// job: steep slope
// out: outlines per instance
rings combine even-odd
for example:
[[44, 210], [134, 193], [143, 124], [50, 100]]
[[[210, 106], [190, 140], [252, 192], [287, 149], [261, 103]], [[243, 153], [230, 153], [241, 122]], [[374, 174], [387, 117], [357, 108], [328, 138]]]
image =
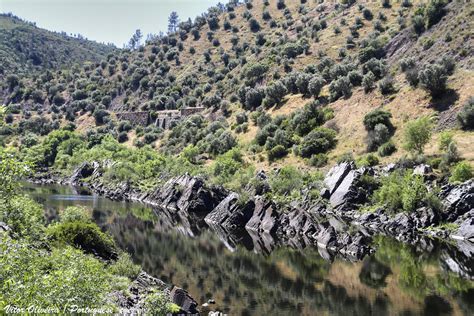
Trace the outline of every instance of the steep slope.
[[[386, 1], [370, 3], [350, 1], [338, 3], [319, 3], [312, 1], [269, 1], [255, 0], [240, 4], [231, 4], [211, 9], [193, 22], [180, 23], [178, 33], [156, 38], [135, 50], [120, 50], [97, 63], [34, 78], [26, 76], [14, 85], [4, 83], [5, 94], [4, 102], [16, 111], [12, 126], [34, 120], [37, 114], [45, 116], [47, 129], [54, 129], [73, 121], [78, 131], [85, 132], [97, 124], [99, 133], [110, 134], [129, 145], [153, 144], [165, 153], [177, 154], [189, 145], [196, 146], [202, 160], [210, 160], [239, 144], [245, 157], [258, 167], [265, 169], [280, 165], [321, 166], [327, 160], [335, 160], [348, 153], [358, 157], [377, 149], [382, 144], [370, 144], [373, 131], [367, 132], [364, 122], [366, 115], [377, 109], [390, 112], [393, 128], [384, 139], [398, 150], [390, 156], [378, 158], [392, 162], [409, 153], [403, 147], [407, 122], [426, 116], [434, 117], [437, 126], [426, 150], [431, 155], [440, 155], [437, 145], [440, 130], [452, 129], [461, 157], [473, 162], [472, 142], [474, 133], [458, 130], [456, 115], [472, 95], [473, 82], [472, 19], [473, 5], [468, 3], [433, 1], [423, 5]], [[170, 132], [153, 125], [162, 111], [196, 106], [206, 107], [205, 116], [216, 122], [212, 124], [207, 120], [180, 123]], [[416, 78], [433, 63], [456, 65], [453, 70], [442, 69], [447, 85], [441, 96], [432, 97], [423, 82], [410, 85], [407, 76], [416, 72]], [[115, 113], [140, 111], [149, 116], [148, 127], [120, 122]], [[25, 116], [14, 104], [22, 104], [28, 111]], [[402, 71], [401, 63], [409, 64], [408, 70]]]
[[56, 70], [63, 68], [70, 67], [77, 63], [82, 64], [87, 61], [95, 62], [99, 61], [115, 49], [112, 45], [106, 45], [98, 43], [82, 38], [76, 38], [68, 36], [64, 33], [51, 32], [37, 27], [32, 23], [24, 21], [10, 14], [0, 14], [0, 76], [11, 73], [18, 74], [26, 74], [37, 71]]

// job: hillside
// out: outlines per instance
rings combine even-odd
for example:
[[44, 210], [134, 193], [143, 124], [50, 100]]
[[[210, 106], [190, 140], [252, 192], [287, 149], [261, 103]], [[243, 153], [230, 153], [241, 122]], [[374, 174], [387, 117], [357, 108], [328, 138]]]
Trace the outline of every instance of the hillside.
[[32, 23], [24, 21], [17, 17], [10, 14], [0, 14], [0, 78], [8, 74], [22, 74], [27, 75], [32, 72], [44, 72], [47, 70], [57, 70], [70, 67], [77, 63], [82, 64], [85, 62], [98, 62], [114, 51], [115, 47], [108, 45], [102, 44], [79, 37], [71, 37], [64, 33], [52, 32], [37, 27]]
[[[118, 50], [98, 62], [39, 76], [23, 76], [16, 82], [3, 82], [4, 101], [10, 114], [9, 128], [3, 137], [6, 143], [21, 142], [28, 131], [41, 136], [65, 125], [83, 134], [109, 134], [129, 147], [150, 144], [166, 155], [177, 155], [185, 148], [192, 153], [193, 164], [209, 166], [218, 156], [237, 146], [245, 162], [264, 170], [290, 164], [306, 169], [323, 168], [329, 163], [352, 156], [362, 163], [390, 162], [425, 151], [428, 160], [437, 166], [445, 155], [438, 145], [440, 137], [450, 137], [460, 158], [474, 163], [472, 125], [461, 126], [457, 119], [458, 113], [472, 113], [473, 70], [472, 29], [473, 5], [434, 0], [422, 6], [406, 1], [401, 2], [387, 1], [360, 4], [356, 2], [320, 3], [313, 1], [264, 1], [256, 0], [241, 4], [229, 4], [211, 9], [191, 23], [183, 22], [176, 33], [156, 39], [134, 50]], [[429, 118], [432, 135], [421, 150], [406, 147], [406, 132], [413, 120]], [[189, 107], [205, 107], [203, 115], [171, 124], [174, 128], [165, 130], [155, 125], [163, 110], [174, 110]], [[141, 112], [149, 124], [120, 121], [122, 112]], [[373, 124], [364, 124], [364, 120], [371, 112]]]

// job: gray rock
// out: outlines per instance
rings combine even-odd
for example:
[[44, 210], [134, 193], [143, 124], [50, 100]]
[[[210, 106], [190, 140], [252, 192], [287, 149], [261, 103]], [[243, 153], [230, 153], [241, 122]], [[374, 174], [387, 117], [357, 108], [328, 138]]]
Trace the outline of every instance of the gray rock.
[[264, 232], [265, 233], [272, 234], [276, 232], [279, 215], [273, 202], [269, 201], [262, 197], [257, 197], [255, 200], [255, 208], [252, 216], [245, 226], [245, 229], [260, 233]]
[[470, 215], [462, 221], [457, 231], [451, 236], [456, 239], [461, 239], [470, 241], [474, 243], [474, 211], [472, 211], [465, 215]]
[[440, 222], [440, 218], [439, 214], [430, 208], [426, 207], [421, 207], [423, 208], [418, 209], [414, 215], [414, 223], [417, 229], [418, 228], [425, 228], [431, 226], [438, 225]]
[[10, 228], [6, 223], [2, 222], [0, 222], [0, 232], [6, 232], [10, 230]]
[[328, 226], [328, 227], [324, 229], [319, 232], [316, 238], [318, 247], [320, 247], [326, 249], [334, 249], [337, 245], [337, 236], [335, 230], [332, 226]]
[[428, 165], [424, 164], [419, 164], [421, 165], [416, 166], [413, 171], [413, 174], [422, 176], [424, 177], [432, 173], [433, 172], [432, 168]]
[[471, 179], [462, 184], [458, 185], [451, 189], [443, 201], [445, 209], [445, 215], [447, 221], [452, 222], [456, 220], [460, 216], [474, 209], [474, 180]]
[[231, 193], [208, 214], [205, 218], [206, 223], [210, 225], [216, 225], [221, 226], [227, 230], [243, 229], [254, 213], [255, 205], [253, 201], [249, 201], [242, 206], [239, 201], [240, 196], [236, 193]]
[[188, 293], [188, 292], [180, 288], [175, 286], [171, 291], [170, 295], [171, 299], [176, 305], [180, 306], [181, 310], [178, 314], [196, 314], [200, 312], [197, 309], [198, 304]]
[[329, 189], [329, 193], [331, 196], [344, 179], [351, 170], [355, 169], [355, 166], [353, 162], [344, 162], [339, 164], [332, 167], [325, 177], [324, 182], [325, 186]]
[[185, 174], [185, 175], [168, 180], [163, 187], [153, 194], [148, 198], [155, 199], [158, 195], [158, 200], [160, 200], [163, 207], [170, 209], [181, 210], [188, 213], [202, 213], [207, 214], [222, 201], [224, 192], [224, 190], [217, 188], [209, 188], [201, 178], [195, 177]]

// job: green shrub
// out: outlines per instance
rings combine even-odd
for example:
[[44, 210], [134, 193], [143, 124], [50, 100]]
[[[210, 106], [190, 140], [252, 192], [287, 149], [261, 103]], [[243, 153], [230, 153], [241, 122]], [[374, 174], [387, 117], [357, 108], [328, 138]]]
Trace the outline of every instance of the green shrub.
[[396, 151], [396, 147], [392, 141], [389, 141], [379, 146], [378, 151], [377, 151], [379, 156], [384, 157], [389, 156], [392, 154]]
[[297, 191], [301, 189], [304, 183], [303, 180], [303, 176], [299, 170], [292, 166], [286, 166], [271, 174], [269, 182], [272, 190], [275, 194], [283, 196], [292, 193], [293, 191]]
[[394, 93], [396, 91], [394, 86], [394, 82], [393, 78], [389, 77], [386, 77], [379, 82], [378, 86], [381, 93], [381, 94], [385, 95]]
[[377, 109], [372, 111], [365, 115], [364, 120], [363, 122], [365, 127], [366, 131], [373, 131], [378, 124], [382, 124], [384, 125], [391, 130], [393, 130], [393, 126], [390, 120], [392, 117], [391, 113], [380, 109]]
[[43, 208], [31, 199], [25, 196], [13, 195], [15, 196], [8, 196], [6, 201], [1, 198], [5, 196], [0, 196], [0, 201], [3, 201], [0, 205], [0, 221], [5, 223], [17, 234], [22, 237], [30, 237], [33, 239], [37, 239], [42, 234], [44, 222]]
[[468, 162], [462, 161], [458, 163], [457, 163], [454, 168], [453, 167], [451, 178], [450, 176], [449, 181], [454, 183], [457, 182], [464, 182], [473, 178], [473, 168]]
[[462, 129], [467, 130], [473, 130], [474, 128], [474, 97], [470, 97], [463, 107], [458, 113], [457, 118], [460, 124]]
[[170, 299], [169, 293], [166, 289], [165, 291], [156, 291], [148, 295], [145, 300], [145, 309], [147, 314], [159, 316], [166, 316], [170, 314], [176, 313], [180, 311], [180, 307], [172, 303]]
[[349, 79], [346, 77], [342, 77], [338, 79], [333, 81], [332, 81], [329, 87], [330, 96], [332, 100], [336, 100], [340, 98], [341, 97], [349, 97], [351, 94], [351, 90], [352, 86]]
[[374, 201], [381, 206], [385, 206], [389, 211], [394, 212], [401, 210], [407, 212], [411, 212], [424, 205], [426, 205], [429, 194], [421, 176], [415, 175], [409, 170], [404, 173], [396, 172], [382, 179], [382, 185], [374, 194]]
[[336, 132], [330, 129], [321, 127], [315, 129], [305, 136], [302, 141], [299, 148], [300, 155], [303, 157], [308, 158], [315, 154], [324, 153], [333, 148], [334, 148], [337, 142], [336, 137]]
[[70, 206], [60, 212], [59, 217], [60, 215], [60, 220], [62, 223], [80, 221], [85, 223], [93, 221], [92, 220], [92, 211], [84, 207], [78, 206]]
[[131, 280], [135, 280], [141, 271], [141, 266], [134, 264], [129, 254], [125, 252], [121, 253], [116, 261], [109, 265], [109, 271], [113, 274], [119, 276], [125, 276]]
[[425, 66], [419, 73], [419, 81], [423, 88], [430, 92], [432, 97], [438, 97], [442, 95], [446, 91], [446, 87], [447, 77], [446, 70], [444, 66], [439, 64], [431, 64]]
[[285, 157], [288, 153], [287, 149], [282, 145], [278, 145], [269, 150], [268, 153], [268, 160], [271, 162], [278, 159]]
[[439, 136], [439, 148], [441, 151], [445, 151], [448, 149], [449, 145], [453, 140], [453, 137], [454, 135], [452, 131], [443, 131]]
[[73, 221], [71, 222], [63, 222], [50, 225], [47, 229], [47, 234], [51, 240], [61, 243], [64, 243], [81, 249], [87, 253], [95, 254], [107, 260], [117, 258], [117, 250], [114, 242], [111, 236], [101, 231], [99, 227], [95, 223], [78, 221]]
[[429, 28], [435, 24], [442, 18], [445, 13], [444, 5], [445, 6], [447, 1], [443, 0], [430, 0], [428, 4], [425, 9], [425, 14], [427, 21], [427, 27]]
[[50, 251], [42, 250], [22, 240], [15, 240], [10, 238], [5, 234], [0, 234], [0, 265], [2, 273], [0, 275], [0, 309], [10, 304], [21, 307], [36, 306], [43, 308], [55, 308], [76, 305], [81, 307], [98, 308], [107, 307], [107, 296], [112, 288], [109, 283], [110, 277], [102, 262], [70, 247], [54, 248]]
[[310, 165], [317, 168], [323, 167], [326, 165], [327, 165], [329, 159], [327, 155], [328, 154], [318, 154], [311, 156], [311, 157], [309, 161]]
[[357, 165], [361, 167], [370, 167], [375, 166], [379, 164], [379, 160], [378, 157], [372, 154], [369, 154], [362, 157], [357, 160]]
[[431, 138], [432, 130], [432, 123], [429, 117], [423, 117], [408, 123], [405, 130], [405, 148], [410, 151], [422, 154], [425, 146]]

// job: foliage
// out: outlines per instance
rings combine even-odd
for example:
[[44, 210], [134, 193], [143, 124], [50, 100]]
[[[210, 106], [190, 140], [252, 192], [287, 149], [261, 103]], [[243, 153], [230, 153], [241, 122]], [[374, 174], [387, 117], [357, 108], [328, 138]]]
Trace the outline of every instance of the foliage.
[[162, 291], [156, 291], [147, 296], [145, 302], [145, 307], [147, 314], [161, 316], [165, 316], [171, 314], [169, 313], [174, 313], [179, 312], [179, 307], [172, 303], [169, 297], [169, 292], [166, 290]]
[[119, 276], [123, 276], [127, 277], [131, 280], [135, 280], [141, 271], [141, 266], [134, 264], [129, 254], [124, 252], [119, 255], [117, 260], [108, 266], [108, 270], [113, 274]]
[[458, 112], [457, 118], [459, 122], [461, 125], [462, 129], [466, 130], [470, 130], [474, 129], [474, 97], [470, 97], [464, 105], [462, 109]]
[[64, 243], [81, 249], [87, 253], [96, 254], [105, 259], [115, 259], [117, 250], [114, 242], [110, 235], [103, 233], [95, 223], [77, 221], [70, 221], [58, 223], [49, 226], [46, 232], [49, 238], [55, 242]]
[[411, 212], [426, 203], [429, 196], [428, 192], [421, 176], [415, 175], [409, 170], [404, 173], [399, 172], [395, 172], [382, 179], [382, 185], [374, 194], [374, 201], [381, 206], [385, 206], [389, 211], [394, 212], [401, 210], [407, 212]]
[[106, 306], [106, 295], [110, 292], [109, 277], [102, 262], [70, 247], [55, 248], [50, 252], [36, 247], [22, 240], [13, 240], [5, 234], [0, 234], [0, 253], [0, 268], [2, 272], [0, 276], [0, 309], [7, 305], [22, 306], [29, 306], [33, 305], [48, 308], [69, 307], [74, 304], [83, 307], [97, 308]]
[[424, 67], [419, 73], [419, 80], [422, 87], [426, 89], [434, 97], [438, 97], [442, 95], [446, 90], [447, 75], [446, 70], [444, 66], [439, 64], [429, 64]]
[[324, 127], [320, 127], [315, 129], [303, 138], [299, 148], [300, 155], [303, 157], [308, 158], [315, 154], [324, 153], [329, 150], [335, 147], [337, 140], [335, 131]]
[[449, 179], [450, 182], [463, 182], [472, 179], [474, 174], [472, 166], [467, 162], [465, 161], [461, 161], [453, 168], [451, 177]]
[[432, 131], [432, 123], [429, 117], [423, 117], [408, 123], [405, 130], [405, 146], [407, 150], [421, 154], [422, 154], [425, 146], [429, 141], [431, 137]]

